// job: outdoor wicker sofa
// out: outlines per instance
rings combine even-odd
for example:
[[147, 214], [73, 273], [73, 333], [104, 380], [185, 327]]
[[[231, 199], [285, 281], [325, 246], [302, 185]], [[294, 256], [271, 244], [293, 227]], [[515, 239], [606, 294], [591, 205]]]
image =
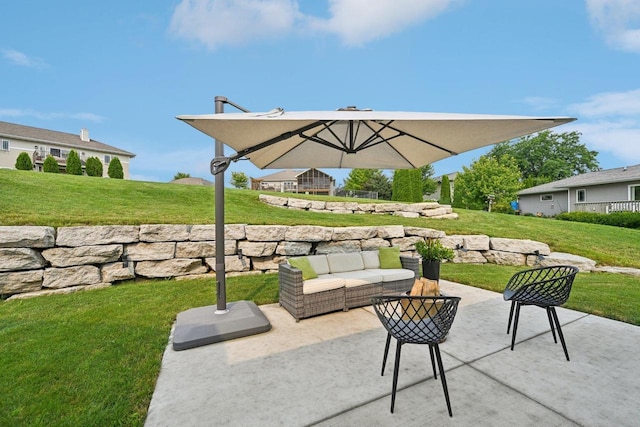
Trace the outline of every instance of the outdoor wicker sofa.
[[279, 264], [279, 303], [297, 320], [338, 310], [346, 310], [371, 304], [371, 298], [375, 296], [397, 294], [410, 290], [415, 280], [419, 275], [419, 258], [400, 255], [398, 250], [396, 257], [399, 262], [390, 264], [376, 251], [361, 251], [363, 252], [338, 253], [291, 258], [285, 263]]

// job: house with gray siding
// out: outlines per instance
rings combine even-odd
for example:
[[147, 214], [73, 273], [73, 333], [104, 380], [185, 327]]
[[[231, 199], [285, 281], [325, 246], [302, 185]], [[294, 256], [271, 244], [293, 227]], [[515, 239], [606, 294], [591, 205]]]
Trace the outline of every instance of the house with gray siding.
[[521, 214], [531, 214], [541, 216], [554, 216], [564, 212], [579, 212], [608, 213], [622, 211], [640, 212], [640, 165], [636, 165], [586, 173], [522, 190], [518, 194], [519, 209]]

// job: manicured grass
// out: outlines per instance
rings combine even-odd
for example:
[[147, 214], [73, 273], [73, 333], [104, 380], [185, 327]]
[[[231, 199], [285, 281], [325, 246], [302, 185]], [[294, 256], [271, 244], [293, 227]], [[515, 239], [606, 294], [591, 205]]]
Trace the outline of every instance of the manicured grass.
[[[190, 308], [215, 304], [215, 281], [199, 279], [183, 281], [167, 280], [130, 282], [102, 290], [0, 303], [0, 367], [0, 388], [3, 392], [0, 401], [0, 426], [48, 426], [53, 425], [76, 426], [143, 425], [158, 374], [171, 327], [177, 313]], [[260, 304], [277, 301], [277, 274], [227, 279], [229, 301], [247, 299]]]
[[[167, 280], [126, 282], [107, 289], [0, 303], [0, 390], [4, 391], [0, 400], [0, 425], [131, 426], [143, 425], [170, 330], [177, 313], [190, 308], [215, 304], [215, 282], [211, 278], [185, 281]], [[0, 225], [47, 225], [51, 226], [162, 223], [206, 224], [214, 222], [214, 195], [213, 188], [0, 170]], [[342, 226], [365, 225], [404, 225], [440, 229], [449, 234], [485, 234], [490, 236], [537, 240], [548, 243], [553, 250], [587, 256], [603, 264], [640, 268], [640, 231], [611, 227], [474, 211], [457, 210], [460, 220], [411, 219], [374, 215], [338, 215], [296, 211], [268, 206], [258, 201], [258, 192], [227, 189], [226, 198], [226, 223]], [[637, 277], [599, 273], [580, 274], [576, 279], [567, 307], [640, 325], [640, 281]], [[501, 292], [511, 275], [524, 267], [454, 264], [442, 265], [442, 278]], [[251, 300], [259, 304], [276, 302], [278, 298], [277, 274], [227, 278], [227, 301]]]
[[[175, 184], [117, 180], [6, 170], [0, 170], [0, 225], [47, 225], [52, 226], [128, 224], [201, 224], [214, 223], [214, 192], [212, 187], [191, 186]], [[448, 234], [484, 234], [494, 237], [529, 239], [548, 243], [553, 251], [565, 252], [588, 257], [603, 265], [623, 266], [640, 268], [640, 231], [615, 227], [458, 209], [459, 220], [413, 219], [382, 215], [342, 215], [291, 210], [266, 205], [258, 200], [259, 191], [225, 189], [225, 222], [229, 223], [340, 226], [375, 225], [401, 225], [441, 229]], [[278, 196], [335, 200], [346, 199], [276, 193]]]

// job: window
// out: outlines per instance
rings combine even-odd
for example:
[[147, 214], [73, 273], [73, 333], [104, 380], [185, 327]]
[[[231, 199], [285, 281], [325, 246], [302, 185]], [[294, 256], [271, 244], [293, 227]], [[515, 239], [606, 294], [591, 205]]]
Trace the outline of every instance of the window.
[[541, 195], [540, 198], [541, 201], [553, 201], [553, 195], [551, 194], [544, 194], [546, 195]]
[[2, 151], [9, 151], [10, 146], [9, 144], [9, 140], [2, 140], [2, 143], [0, 149]]
[[640, 201], [640, 185], [629, 186], [630, 196], [630, 200], [633, 201]]
[[586, 202], [586, 190], [584, 189], [578, 189], [580, 190], [576, 190], [576, 200], [578, 203], [582, 203]]
[[111, 156], [109, 155], [105, 155], [104, 158], [104, 162], [105, 164], [109, 164], [111, 160]]
[[50, 155], [56, 157], [61, 157], [61, 150], [57, 148], [51, 148], [50, 151]]

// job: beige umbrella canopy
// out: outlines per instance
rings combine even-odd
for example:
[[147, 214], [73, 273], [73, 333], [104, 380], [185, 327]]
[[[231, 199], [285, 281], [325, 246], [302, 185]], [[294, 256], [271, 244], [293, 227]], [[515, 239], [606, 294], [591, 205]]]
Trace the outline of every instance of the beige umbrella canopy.
[[237, 113], [198, 115], [182, 115], [177, 118], [234, 149], [237, 153], [228, 160], [235, 161], [244, 156], [259, 168], [273, 168], [282, 169], [299, 167], [407, 169], [420, 167], [457, 154], [554, 127], [576, 119], [565, 117], [543, 117], [407, 112], [360, 111], [351, 108], [337, 111], [322, 111], [288, 112], [278, 109], [265, 113]]

